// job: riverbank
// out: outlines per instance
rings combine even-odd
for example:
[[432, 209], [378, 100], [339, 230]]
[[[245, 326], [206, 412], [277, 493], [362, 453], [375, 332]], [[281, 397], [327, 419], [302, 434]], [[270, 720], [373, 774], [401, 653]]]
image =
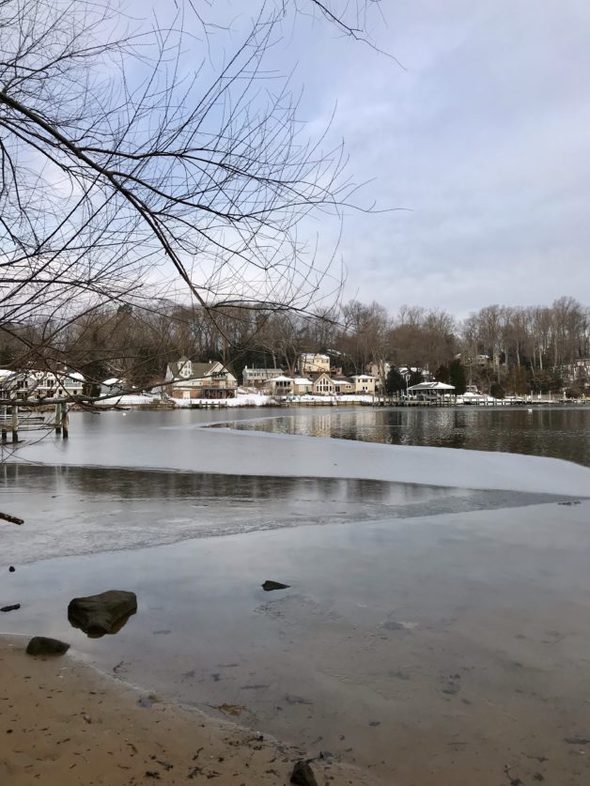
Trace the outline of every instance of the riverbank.
[[[162, 702], [157, 696], [135, 690], [101, 674], [70, 657], [36, 658], [25, 655], [25, 637], [1, 637], [0, 642], [0, 782], [18, 786], [29, 786], [34, 783], [65, 786], [123, 786], [156, 782], [170, 785], [211, 780], [219, 786], [276, 786], [288, 783], [294, 764], [305, 752], [229, 723], [225, 724], [196, 712]], [[340, 784], [370, 785], [371, 781], [359, 772], [345, 769], [328, 759], [311, 762], [320, 785], [332, 778]]]

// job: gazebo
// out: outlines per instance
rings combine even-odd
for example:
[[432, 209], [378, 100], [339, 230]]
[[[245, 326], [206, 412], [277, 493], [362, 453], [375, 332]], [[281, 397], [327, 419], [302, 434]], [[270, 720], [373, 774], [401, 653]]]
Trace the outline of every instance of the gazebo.
[[416, 395], [417, 398], [428, 401], [435, 401], [441, 398], [455, 390], [454, 386], [446, 383], [438, 382], [423, 382], [410, 386], [408, 389], [408, 393], [412, 393]]

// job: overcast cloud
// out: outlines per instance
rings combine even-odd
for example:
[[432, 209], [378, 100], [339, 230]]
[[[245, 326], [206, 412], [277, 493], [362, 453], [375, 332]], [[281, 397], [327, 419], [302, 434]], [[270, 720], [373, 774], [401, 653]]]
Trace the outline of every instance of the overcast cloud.
[[[344, 140], [350, 157], [350, 170], [356, 181], [371, 181], [362, 192], [361, 201], [404, 211], [367, 215], [348, 212], [339, 253], [349, 273], [345, 296], [379, 301], [393, 312], [403, 303], [442, 307], [461, 317], [489, 303], [523, 304], [548, 303], [564, 293], [590, 304], [588, 200], [590, 196], [590, 4], [583, 0], [381, 0], [383, 20], [374, 11], [369, 23], [376, 45], [398, 57], [404, 68], [367, 46], [339, 36], [324, 22], [302, 17], [271, 54], [271, 64], [286, 74], [297, 63], [292, 87], [304, 86], [303, 114], [311, 130], [323, 128], [336, 108], [330, 140]], [[260, 3], [227, 0], [237, 29]], [[333, 249], [335, 227], [317, 223], [309, 229], [319, 233], [320, 252], [326, 255]]]
[[492, 302], [515, 304], [547, 303], [563, 293], [590, 303], [589, 247], [590, 147], [590, 6], [587, 2], [531, 0], [516, 3], [505, 0], [432, 0], [396, 2], [382, 2], [387, 28], [372, 17], [377, 44], [399, 58], [406, 71], [362, 45], [326, 38], [326, 30], [315, 29], [316, 37], [305, 35], [301, 25], [295, 39], [306, 87], [306, 100], [317, 123], [326, 119], [338, 101], [333, 133], [345, 139], [351, 158], [350, 166], [358, 180], [375, 179], [363, 194], [376, 197], [379, 207], [404, 207], [411, 211], [369, 216], [347, 215], [341, 252], [348, 270], [347, 292], [364, 300], [376, 299], [394, 311], [403, 302], [443, 307], [461, 315]]

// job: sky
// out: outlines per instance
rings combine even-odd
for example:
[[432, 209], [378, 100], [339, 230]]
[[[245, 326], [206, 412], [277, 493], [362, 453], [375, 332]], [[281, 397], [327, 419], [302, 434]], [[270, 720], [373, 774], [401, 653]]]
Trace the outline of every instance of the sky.
[[[344, 142], [349, 159], [348, 173], [363, 186], [356, 196], [360, 205], [376, 204], [375, 212], [346, 210], [338, 254], [346, 269], [345, 299], [376, 300], [393, 313], [404, 303], [444, 309], [461, 318], [488, 304], [526, 305], [549, 304], [564, 293], [590, 305], [588, 254], [590, 247], [590, 89], [590, 5], [584, 0], [443, 0], [385, 0], [369, 3], [368, 32], [376, 46], [399, 61], [343, 36], [324, 21], [302, 15], [285, 29], [284, 38], [271, 54], [270, 66], [289, 74], [295, 92], [302, 88], [301, 114], [309, 134], [322, 130], [333, 116], [326, 144]], [[302, 230], [318, 237], [320, 257], [331, 255], [338, 232], [333, 221], [308, 222]], [[253, 0], [227, 0], [239, 28], [242, 16], [259, 5]]]
[[590, 47], [590, 5], [580, 2], [480, 0], [476, 3], [459, 0], [389, 1], [381, 4], [386, 26], [373, 19], [376, 43], [399, 59], [405, 70], [363, 45], [329, 41], [337, 57], [322, 67], [323, 79], [306, 82], [320, 113], [328, 116], [336, 96], [338, 105], [333, 129], [347, 142], [351, 168], [359, 180], [372, 179], [363, 193], [371, 193], [380, 208], [403, 207], [406, 211], [368, 216], [347, 216], [341, 252], [348, 270], [348, 290], [363, 300], [376, 299], [393, 311], [403, 303], [440, 307], [462, 316], [489, 303], [524, 304], [548, 303], [563, 293], [590, 304], [590, 221], [588, 215], [590, 191]]

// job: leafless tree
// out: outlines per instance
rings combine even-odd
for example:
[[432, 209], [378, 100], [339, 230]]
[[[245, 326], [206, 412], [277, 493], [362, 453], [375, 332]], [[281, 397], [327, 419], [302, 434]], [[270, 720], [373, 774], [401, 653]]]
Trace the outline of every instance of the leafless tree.
[[[20, 342], [22, 363], [57, 364], [63, 345], [62, 334], [84, 314], [100, 313], [107, 305], [151, 309], [157, 297], [182, 297], [204, 315], [227, 346], [228, 313], [234, 324], [240, 312], [251, 325], [249, 311], [306, 310], [322, 295], [331, 297], [339, 284], [304, 241], [301, 224], [314, 210], [335, 215], [354, 198], [355, 186], [346, 178], [343, 147], [328, 148], [324, 135], [311, 140], [298, 117], [298, 102], [284, 79], [265, 70], [265, 55], [279, 41], [287, 15], [307, 12], [329, 21], [338, 32], [370, 43], [364, 22], [365, 6], [306, 0], [262, 2], [247, 29], [231, 31], [218, 44], [206, 15], [213, 7], [195, 0], [177, 3], [175, 17], [149, 28], [126, 17], [120, 6], [86, 0], [0, 0], [0, 331]], [[41, 327], [41, 338], [28, 339], [21, 328], [32, 323]], [[240, 34], [240, 40], [231, 52], [226, 46]]]

